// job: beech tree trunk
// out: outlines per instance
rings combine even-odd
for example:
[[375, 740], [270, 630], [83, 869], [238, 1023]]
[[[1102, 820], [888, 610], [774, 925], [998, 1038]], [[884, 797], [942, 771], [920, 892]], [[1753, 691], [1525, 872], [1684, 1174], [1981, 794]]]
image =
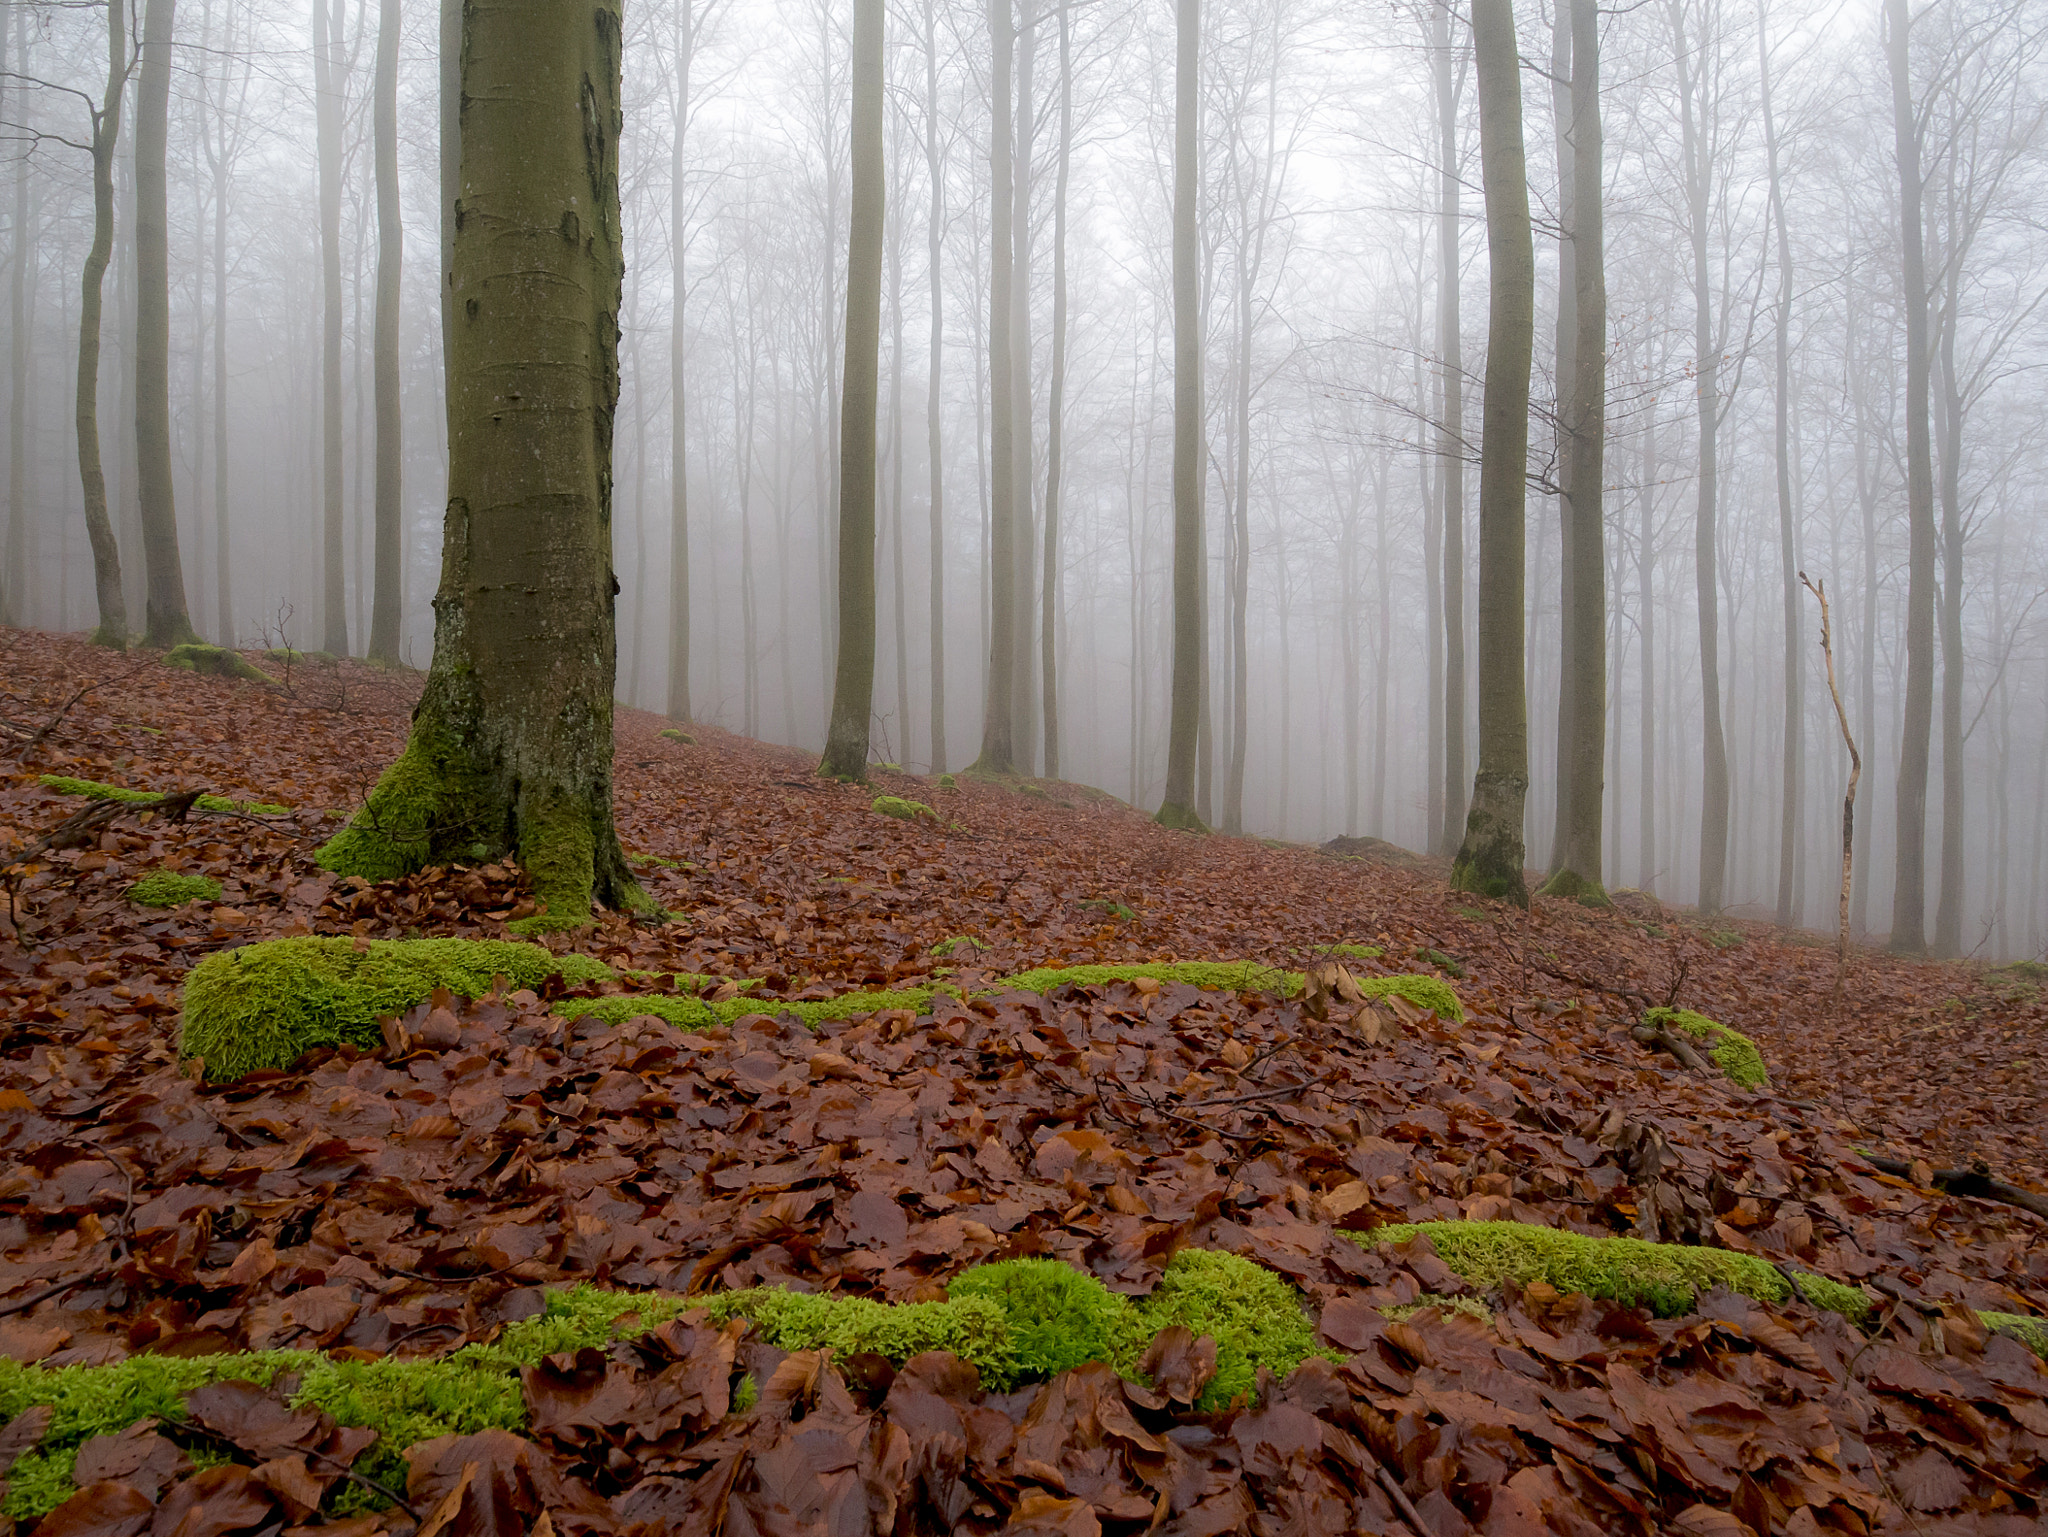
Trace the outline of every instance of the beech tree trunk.
[[1072, 136], [1071, 46], [1069, 10], [1064, 4], [1059, 8], [1060, 92], [1059, 144], [1055, 192], [1053, 269], [1052, 353], [1048, 408], [1048, 452], [1041, 585], [1040, 650], [1045, 778], [1060, 778], [1057, 637], [1060, 508], [1068, 320], [1067, 265], [1067, 212]]
[[1204, 681], [1203, 588], [1203, 456], [1202, 341], [1200, 319], [1200, 256], [1197, 237], [1197, 117], [1199, 96], [1200, 0], [1177, 0], [1174, 132], [1172, 270], [1174, 330], [1173, 585], [1171, 704], [1165, 793], [1156, 820], [1169, 827], [1207, 831], [1196, 809], [1196, 763]]
[[313, 8], [317, 163], [322, 295], [321, 412], [322, 535], [322, 648], [339, 657], [349, 654], [344, 559], [345, 528], [343, 466], [342, 369], [343, 328], [340, 235], [341, 177], [341, 85], [338, 58], [342, 20], [333, 12], [337, 0], [315, 0]]
[[851, 83], [852, 171], [841, 406], [838, 592], [838, 632], [834, 694], [821, 773], [843, 779], [864, 780], [870, 743], [876, 642], [875, 542], [876, 530], [876, 437], [878, 410], [881, 284], [886, 195], [883, 142], [884, 81], [883, 0], [855, 0]]
[[1528, 784], [1527, 714], [1523, 680], [1525, 513], [1529, 386], [1533, 355], [1535, 275], [1522, 124], [1522, 105], [1512, 0], [1472, 0], [1490, 272], [1488, 351], [1484, 389], [1480, 499], [1479, 762], [1463, 841], [1453, 864], [1452, 887], [1528, 905], [1522, 831]]
[[1467, 678], [1465, 601], [1464, 471], [1463, 380], [1460, 305], [1460, 259], [1461, 183], [1458, 158], [1458, 104], [1461, 91], [1453, 66], [1451, 35], [1452, 0], [1440, 0], [1432, 14], [1433, 83], [1437, 115], [1439, 208], [1437, 224], [1437, 338], [1441, 400], [1441, 424], [1438, 435], [1443, 556], [1444, 718], [1445, 725], [1441, 823], [1435, 831], [1439, 853], [1449, 856], [1461, 845], [1467, 809]]
[[403, 566], [400, 340], [400, 306], [403, 247], [397, 160], [397, 69], [401, 14], [400, 0], [381, 0], [375, 69], [373, 117], [378, 243], [374, 317], [375, 483], [373, 604], [367, 655], [371, 661], [394, 663], [400, 660]]
[[690, 563], [687, 474], [686, 355], [686, 269], [688, 212], [685, 170], [685, 147], [691, 102], [691, 74], [696, 43], [693, 0], [676, 0], [674, 31], [677, 79], [671, 150], [671, 193], [672, 293], [670, 353], [671, 499], [671, 542], [667, 712], [670, 718], [684, 722], [691, 718], [690, 669]]
[[98, 618], [93, 643], [124, 650], [130, 637], [117, 539], [112, 524], [100, 442], [98, 404], [104, 277], [112, 256], [115, 217], [114, 162], [119, 142], [123, 98], [130, 68], [124, 0], [107, 0], [108, 70], [101, 102], [92, 112], [93, 239], [83, 267], [74, 413], [84, 515], [93, 559]]
[[585, 923], [593, 906], [645, 906], [615, 835], [611, 798], [616, 581], [611, 568], [611, 478], [622, 266], [617, 152], [620, 127], [620, 12], [613, 0], [473, 0], [464, 9], [460, 65], [461, 151], [449, 291], [449, 491], [434, 656], [407, 747], [348, 826], [318, 853], [325, 868], [382, 881], [428, 864], [513, 857], [528, 869], [543, 911], [523, 924], [529, 931]]
[[1774, 449], [1779, 526], [1784, 638], [1781, 745], [1781, 798], [1775, 921], [1783, 928], [1794, 924], [1803, 750], [1803, 668], [1799, 565], [1792, 493], [1792, 457], [1790, 443], [1790, 325], [1794, 276], [1780, 169], [1779, 144], [1772, 99], [1766, 8], [1759, 4], [1760, 83], [1771, 217], [1775, 229], [1778, 282], [1774, 319]]
[[943, 318], [942, 241], [945, 222], [944, 160], [940, 149], [935, 0], [925, 0], [923, 9], [926, 86], [925, 150], [931, 198], [927, 236], [928, 282], [931, 308], [927, 394], [927, 436], [929, 487], [929, 600], [931, 752], [929, 765], [935, 775], [947, 769], [945, 674], [943, 410], [942, 372], [943, 350]]
[[1017, 560], [1015, 433], [1011, 347], [1012, 303], [1012, 212], [1011, 71], [1016, 39], [1008, 0], [987, 0], [991, 45], [989, 385], [989, 522], [988, 665], [981, 750], [972, 772], [1006, 775], [1015, 771], [1014, 699], [1017, 611], [1014, 572]]
[[1925, 914], [1926, 799], [1932, 722], [1936, 538], [1929, 411], [1930, 365], [1922, 212], [1921, 136], [1912, 98], [1909, 70], [1909, 16], [1905, 0], [1885, 0], [1886, 40], [1892, 95], [1896, 156], [1900, 185], [1901, 269], [1907, 353], [1906, 392], [1907, 507], [1909, 531], [1905, 684], [1896, 807], [1896, 861], [1890, 948], [1897, 953], [1920, 953], [1926, 949]]
[[[28, 164], [26, 155], [20, 155], [14, 166], [13, 218], [9, 256], [10, 364], [8, 505], [4, 552], [0, 552], [0, 624], [26, 624], [27, 558], [27, 418], [30, 341], [27, 319], [27, 288], [33, 253], [29, 232]], [[16, 2], [0, 12], [0, 77], [11, 69], [25, 73], [26, 33], [25, 7]], [[26, 116], [27, 85], [18, 86], [15, 99]], [[14, 57], [9, 59], [8, 23], [12, 22]]]
[[170, 421], [168, 235], [166, 156], [170, 81], [176, 0], [147, 0], [144, 13], [135, 135], [137, 297], [136, 302], [136, 433], [139, 499], [147, 577], [146, 644], [166, 648], [198, 639], [189, 621], [178, 544]]

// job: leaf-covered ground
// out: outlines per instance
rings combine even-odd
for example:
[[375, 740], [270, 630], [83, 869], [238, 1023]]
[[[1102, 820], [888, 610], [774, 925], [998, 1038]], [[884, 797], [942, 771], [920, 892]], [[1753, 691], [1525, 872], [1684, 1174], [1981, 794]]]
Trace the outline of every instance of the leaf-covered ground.
[[[1237, 1412], [1211, 1416], [1096, 1366], [999, 1394], [944, 1357], [828, 1364], [695, 1321], [527, 1374], [528, 1428], [414, 1447], [405, 1505], [349, 1518], [355, 1530], [528, 1531], [544, 1507], [555, 1531], [912, 1532], [2035, 1532], [2048, 1484], [2048, 1369], [1969, 1310], [2048, 1313], [2048, 1222], [2007, 1205], [1937, 1193], [1928, 1170], [1974, 1163], [2035, 1192], [2048, 1188], [2047, 1009], [2028, 975], [1856, 953], [1838, 998], [1831, 948], [1630, 898], [1614, 913], [1540, 902], [1533, 915], [1447, 893], [1433, 864], [1170, 833], [1097, 792], [882, 776], [866, 791], [819, 781], [802, 754], [622, 713], [617, 768], [620, 833], [671, 919], [553, 939], [621, 967], [761, 979], [762, 1014], [695, 1036], [648, 1019], [567, 1024], [534, 994], [416, 1008], [375, 1053], [316, 1054], [291, 1073], [210, 1089], [181, 1074], [174, 1051], [180, 978], [213, 949], [291, 934], [496, 936], [533, 909], [510, 870], [436, 871], [379, 887], [329, 877], [310, 858], [401, 745], [414, 684], [403, 675], [299, 663], [279, 689], [192, 676], [55, 637], [0, 631], [0, 859], [16, 859], [85, 802], [46, 789], [42, 774], [288, 805], [290, 814], [114, 819], [93, 843], [12, 866], [18, 937], [0, 935], [0, 1354], [51, 1365], [293, 1346], [378, 1357], [440, 1354], [538, 1312], [545, 1288], [578, 1282], [683, 1293], [770, 1284], [916, 1302], [977, 1261], [1050, 1254], [1140, 1294], [1183, 1245], [1248, 1255], [1300, 1287], [1330, 1351]], [[358, 1446], [273, 1396], [203, 1391], [180, 1422], [86, 1443], [79, 1495], [43, 1532], [256, 1531], [311, 1521]], [[1433, 1308], [1391, 1323], [1380, 1308], [1469, 1289], [1423, 1246], [1363, 1249], [1340, 1231], [1465, 1216], [1734, 1248], [1869, 1289], [1883, 1327], [1866, 1337], [1837, 1315], [1715, 1292], [1672, 1320], [1536, 1286], [1492, 1297], [1493, 1319]], [[1462, 1025], [1392, 1002], [1313, 1015], [1302, 1003], [1147, 983], [990, 995], [803, 1030], [771, 1002], [949, 977], [966, 991], [1037, 965], [1242, 958], [1298, 969], [1336, 945], [1379, 947], [1357, 972], [1443, 972], [1466, 1004]], [[1774, 1086], [1754, 1093], [1645, 1051], [1628, 1027], [1666, 1001], [1713, 1016], [1759, 1042]], [[127, 889], [158, 869], [217, 879], [219, 899], [148, 909]], [[879, 792], [934, 806], [937, 822], [873, 814]], [[21, 1418], [0, 1434], [0, 1463], [33, 1444]], [[746, 1375], [760, 1399], [735, 1412], [729, 1392]]]

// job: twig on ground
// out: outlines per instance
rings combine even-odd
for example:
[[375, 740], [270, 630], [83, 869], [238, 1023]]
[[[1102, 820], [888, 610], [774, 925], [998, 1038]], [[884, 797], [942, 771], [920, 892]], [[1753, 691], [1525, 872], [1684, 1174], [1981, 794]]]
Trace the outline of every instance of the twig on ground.
[[[1987, 1165], [1977, 1162], [1968, 1168], [1932, 1169], [1930, 1184], [1944, 1194], [1977, 1198], [2015, 1206], [2048, 1220], [2048, 1196], [2024, 1188], [1993, 1176]], [[1862, 1160], [1884, 1173], [1900, 1177], [1912, 1177], [1913, 1167], [1908, 1161], [1859, 1153]]]

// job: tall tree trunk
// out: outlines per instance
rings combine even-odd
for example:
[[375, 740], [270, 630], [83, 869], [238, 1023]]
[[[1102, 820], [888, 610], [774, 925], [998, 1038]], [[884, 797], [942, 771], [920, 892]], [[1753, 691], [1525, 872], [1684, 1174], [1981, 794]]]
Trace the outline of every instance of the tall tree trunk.
[[375, 181], [378, 223], [378, 244], [374, 320], [375, 482], [374, 596], [367, 654], [372, 661], [397, 663], [401, 644], [403, 561], [400, 342], [400, 302], [403, 247], [397, 160], [397, 77], [401, 0], [381, 0], [374, 86]]
[[1560, 710], [1559, 768], [1570, 790], [1561, 800], [1554, 873], [1543, 890], [1593, 905], [1606, 905], [1603, 877], [1604, 780], [1607, 719], [1606, 676], [1607, 612], [1603, 497], [1606, 369], [1606, 290], [1604, 273], [1603, 146], [1599, 99], [1599, 23], [1596, 0], [1569, 0], [1571, 39], [1570, 121], [1572, 178], [1571, 231], [1575, 332], [1571, 353], [1573, 373], [1563, 419], [1566, 594], [1561, 695], [1571, 707]]
[[187, 612], [176, 525], [169, 389], [168, 213], [166, 163], [170, 77], [174, 39], [175, 0], [146, 0], [135, 131], [137, 296], [136, 315], [136, 435], [140, 507], [147, 572], [146, 642], [153, 647], [170, 647], [196, 639]]
[[1059, 145], [1055, 192], [1053, 268], [1053, 346], [1048, 408], [1048, 450], [1041, 586], [1040, 667], [1043, 701], [1045, 778], [1060, 779], [1057, 638], [1060, 509], [1068, 317], [1067, 272], [1067, 210], [1072, 138], [1072, 103], [1070, 13], [1064, 4], [1059, 8], [1060, 92]]
[[1784, 641], [1781, 744], [1781, 808], [1778, 857], [1776, 921], [1783, 928], [1794, 924], [1803, 750], [1803, 665], [1799, 567], [1792, 492], [1792, 457], [1790, 443], [1790, 322], [1793, 297], [1793, 273], [1780, 166], [1779, 145], [1772, 100], [1767, 6], [1758, 4], [1761, 96], [1771, 217], [1776, 233], [1778, 284], [1774, 318], [1775, 401], [1774, 406], [1774, 448], [1779, 524]]
[[1454, 73], [1451, 34], [1453, 0], [1440, 0], [1432, 12], [1433, 85], [1436, 105], [1439, 167], [1437, 333], [1441, 398], [1441, 424], [1438, 435], [1443, 553], [1444, 718], [1445, 726], [1441, 823], [1433, 830], [1438, 853], [1451, 856], [1461, 844], [1467, 809], [1467, 684], [1465, 593], [1463, 374], [1460, 305], [1460, 260], [1461, 184], [1458, 156], [1459, 81]]
[[[212, 164], [213, 194], [213, 401], [215, 581], [218, 628], [222, 644], [231, 647], [236, 643], [233, 594], [229, 450], [228, 299], [227, 245], [228, 211], [232, 179], [224, 125], [216, 125], [223, 138]], [[232, 6], [226, 9], [223, 49], [232, 56], [234, 41]]]
[[[27, 623], [27, 503], [28, 441], [27, 420], [30, 343], [28, 319], [28, 281], [33, 255], [29, 216], [28, 156], [15, 157], [13, 215], [9, 256], [10, 364], [8, 516], [4, 552], [0, 552], [0, 625]], [[14, 0], [0, 14], [0, 76], [11, 69], [26, 74], [26, 5]], [[25, 120], [29, 89], [25, 81], [15, 91], [15, 101]], [[8, 21], [13, 23], [13, 61], [8, 60]]]
[[1900, 198], [1902, 288], [1907, 349], [1906, 390], [1907, 504], [1909, 535], [1905, 685], [1896, 808], [1896, 862], [1890, 947], [1901, 954], [1926, 950], [1925, 917], [1926, 800], [1932, 724], [1936, 538], [1929, 415], [1930, 365], [1922, 212], [1921, 130], [1914, 109], [1909, 71], [1909, 21], [1906, 0], [1884, 0]]
[[455, 316], [450, 291], [454, 244], [459, 216], [461, 154], [461, 63], [463, 0], [439, 0], [438, 73], [438, 122], [440, 268], [439, 281], [441, 334], [444, 366], [451, 351]]
[[845, 321], [845, 359], [841, 394], [838, 619], [835, 686], [821, 773], [846, 780], [864, 780], [870, 743], [876, 638], [875, 566], [876, 466], [882, 266], [886, 191], [883, 143], [884, 81], [883, 0], [856, 0], [851, 74], [852, 170]]
[[[1561, 488], [1556, 496], [1559, 536], [1559, 667], [1553, 767], [1552, 839], [1547, 873], [1554, 876], [1566, 867], [1575, 762], [1572, 745], [1577, 723], [1574, 527], [1568, 486], [1577, 334], [1576, 243], [1572, 32], [1569, 0], [1559, 0], [1553, 10], [1550, 79], [1554, 147], [1558, 180], [1558, 289], [1553, 331], [1553, 453]], [[1535, 589], [1539, 615], [1544, 594], [1540, 560]], [[1552, 894], [1547, 883], [1540, 894]], [[1531, 661], [1542, 654], [1532, 649]]]
[[1712, 326], [1712, 290], [1708, 260], [1709, 189], [1713, 172], [1707, 161], [1705, 124], [1699, 120], [1704, 103], [1695, 100], [1694, 85], [1701, 77], [1685, 33], [1684, 0], [1672, 0], [1671, 17], [1681, 108], [1682, 144], [1692, 273], [1699, 462], [1695, 530], [1695, 580], [1702, 676], [1702, 796], [1698, 906], [1703, 913], [1718, 913], [1723, 905], [1729, 836], [1729, 776], [1720, 682], [1717, 531], [1718, 495], [1719, 359]]
[[[1961, 955], [1964, 894], [1964, 854], [1965, 734], [1962, 717], [1966, 661], [1962, 625], [1964, 549], [1960, 483], [1964, 405], [1956, 371], [1955, 350], [1962, 263], [1952, 258], [1937, 352], [1941, 386], [1940, 481], [1941, 596], [1939, 606], [1942, 666], [1941, 719], [1942, 805], [1938, 898], [1932, 951], [1940, 957]], [[1950, 228], [1957, 223], [1951, 208]]]
[[890, 322], [891, 326], [889, 417], [890, 534], [896, 711], [899, 724], [890, 758], [908, 763], [911, 757], [911, 712], [905, 584], [905, 525], [903, 485], [904, 437], [903, 383], [904, 338], [903, 333], [902, 189], [900, 181], [891, 197], [894, 209], [884, 217], [889, 223], [887, 242]]
[[1012, 357], [1012, 175], [1011, 71], [1016, 39], [1008, 0], [987, 0], [991, 43], [990, 292], [988, 350], [989, 408], [989, 516], [988, 667], [981, 750], [973, 771], [1006, 775], [1016, 770], [1014, 659], [1017, 626], [1015, 568], [1018, 558]]
[[1488, 348], [1483, 402], [1480, 507], [1479, 761], [1465, 833], [1452, 870], [1452, 887], [1528, 905], [1522, 828], [1528, 785], [1527, 713], [1523, 682], [1525, 510], [1529, 383], [1533, 353], [1535, 277], [1522, 124], [1522, 106], [1512, 0], [1473, 0], [1473, 21], [1490, 268]]
[[1014, 561], [1011, 576], [1014, 587], [1014, 642], [1010, 663], [1012, 669], [1013, 745], [1019, 770], [1029, 775], [1036, 760], [1037, 702], [1034, 689], [1036, 660], [1032, 643], [1035, 619], [1034, 416], [1032, 310], [1032, 208], [1037, 110], [1034, 83], [1037, 14], [1034, 0], [1019, 0], [1018, 47], [1015, 60], [1015, 142], [1013, 164], [1011, 234], [1012, 256], [1010, 341], [1015, 535]]
[[1654, 891], [1658, 868], [1656, 781], [1657, 737], [1656, 678], [1657, 604], [1655, 592], [1655, 493], [1657, 482], [1656, 426], [1653, 415], [1647, 417], [1643, 436], [1637, 565], [1640, 646], [1639, 795], [1638, 820], [1639, 854], [1639, 887], [1646, 893]]
[[615, 835], [611, 798], [616, 581], [610, 565], [611, 471], [622, 267], [618, 173], [621, 14], [613, 0], [530, 0], [516, 7], [466, 6], [461, 47], [461, 208], [447, 298], [454, 310], [448, 373], [450, 482], [434, 659], [403, 756], [384, 773], [365, 808], [318, 855], [327, 869], [384, 880], [429, 863], [513, 855], [527, 868], [544, 911], [527, 927], [556, 929], [587, 921], [591, 906], [645, 906]]
[[689, 218], [685, 150], [691, 102], [691, 77], [696, 41], [694, 0], [675, 0], [676, 99], [671, 142], [671, 233], [672, 259], [670, 363], [671, 503], [667, 715], [682, 722], [691, 719], [690, 668], [690, 561], [687, 472], [686, 357], [686, 266]]
[[1200, 261], [1197, 226], [1200, 0], [1177, 0], [1172, 235], [1172, 274], [1174, 323], [1173, 590], [1171, 708], [1165, 793], [1156, 820], [1169, 827], [1206, 831], [1196, 811], [1195, 773], [1204, 679], [1202, 610], [1204, 573], [1202, 549], [1203, 445], [1202, 348], [1199, 299]]
[[339, 58], [343, 18], [337, 13], [342, 0], [313, 0], [319, 231], [322, 293], [321, 435], [322, 495], [322, 648], [339, 657], [348, 654], [344, 547], [343, 417], [342, 368], [343, 329], [340, 237], [342, 103]]
[[935, 0], [923, 0], [926, 87], [925, 150], [931, 197], [927, 242], [930, 301], [929, 358], [927, 389], [927, 438], [929, 489], [929, 607], [931, 749], [930, 768], [935, 775], [947, 770], [945, 667], [943, 392], [943, 299], [942, 240], [945, 221], [945, 164], [940, 150]]

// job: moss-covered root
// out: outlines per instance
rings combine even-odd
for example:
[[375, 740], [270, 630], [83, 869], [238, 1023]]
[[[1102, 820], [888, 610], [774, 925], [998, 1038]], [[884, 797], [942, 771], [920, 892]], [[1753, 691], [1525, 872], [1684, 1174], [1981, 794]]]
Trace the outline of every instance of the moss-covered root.
[[2016, 1340], [2044, 1359], [2048, 1361], [2048, 1320], [2030, 1316], [1997, 1312], [1979, 1312], [1977, 1316], [1992, 1333], [2005, 1335]]
[[[1367, 1246], [1405, 1243], [1419, 1234], [1427, 1236], [1444, 1264], [1473, 1286], [1488, 1290], [1510, 1280], [1521, 1287], [1540, 1280], [1565, 1293], [1576, 1292], [1649, 1308], [1663, 1317], [1691, 1311], [1701, 1289], [1719, 1287], [1774, 1304], [1790, 1300], [1785, 1276], [1765, 1259], [1724, 1250], [1656, 1243], [1625, 1237], [1597, 1238], [1513, 1221], [1449, 1221], [1389, 1225], [1347, 1235]], [[1807, 1302], [1863, 1323], [1872, 1307], [1862, 1290], [1803, 1273], [1796, 1278]]]
[[192, 901], [217, 901], [221, 893], [220, 882], [204, 875], [187, 875], [167, 870], [156, 870], [133, 882], [128, 890], [129, 899], [137, 905], [154, 908], [173, 908]]
[[1155, 815], [1154, 820], [1157, 824], [1171, 830], [1207, 834], [1210, 830], [1207, 825], [1192, 807], [1172, 802], [1165, 802]]
[[[43, 775], [38, 778], [43, 786], [62, 794], [133, 803], [157, 800], [164, 792], [140, 790], [61, 775]], [[283, 815], [290, 813], [291, 807], [269, 803], [236, 800], [215, 795], [201, 795], [193, 804], [201, 811], [244, 813], [258, 815]]]
[[1613, 904], [1600, 880], [1586, 878], [1570, 868], [1564, 868], [1551, 875], [1536, 892], [1535, 896], [1573, 900], [1591, 908], [1611, 908]]
[[1523, 866], [1522, 825], [1527, 786], [1526, 775], [1504, 774], [1483, 769], [1475, 776], [1474, 793], [1464, 838], [1454, 861], [1450, 885], [1455, 890], [1512, 902], [1525, 909], [1530, 905]]
[[167, 665], [207, 676], [234, 678], [274, 686], [277, 680], [230, 649], [194, 641], [178, 645], [166, 653], [164, 660]]
[[908, 821], [924, 820], [936, 822], [940, 819], [931, 807], [923, 803], [896, 796], [882, 795], [875, 798], [870, 806], [873, 812], [899, 820]]
[[378, 1020], [409, 1010], [441, 987], [466, 998], [481, 997], [499, 975], [515, 986], [534, 987], [558, 972], [572, 983], [607, 979], [612, 973], [600, 963], [583, 957], [556, 957], [538, 944], [444, 939], [358, 942], [350, 938], [295, 938], [268, 941], [211, 955], [194, 967], [185, 984], [179, 1049], [181, 1057], [203, 1059], [209, 1081], [231, 1081], [263, 1069], [284, 1069], [315, 1047], [348, 1043], [371, 1047], [381, 1042]]
[[1732, 1082], [1746, 1088], [1768, 1087], [1768, 1071], [1760, 1050], [1751, 1038], [1695, 1011], [1661, 1007], [1649, 1010], [1644, 1017], [1647, 1024], [1678, 1032], [1705, 1045], [1712, 1060]]

